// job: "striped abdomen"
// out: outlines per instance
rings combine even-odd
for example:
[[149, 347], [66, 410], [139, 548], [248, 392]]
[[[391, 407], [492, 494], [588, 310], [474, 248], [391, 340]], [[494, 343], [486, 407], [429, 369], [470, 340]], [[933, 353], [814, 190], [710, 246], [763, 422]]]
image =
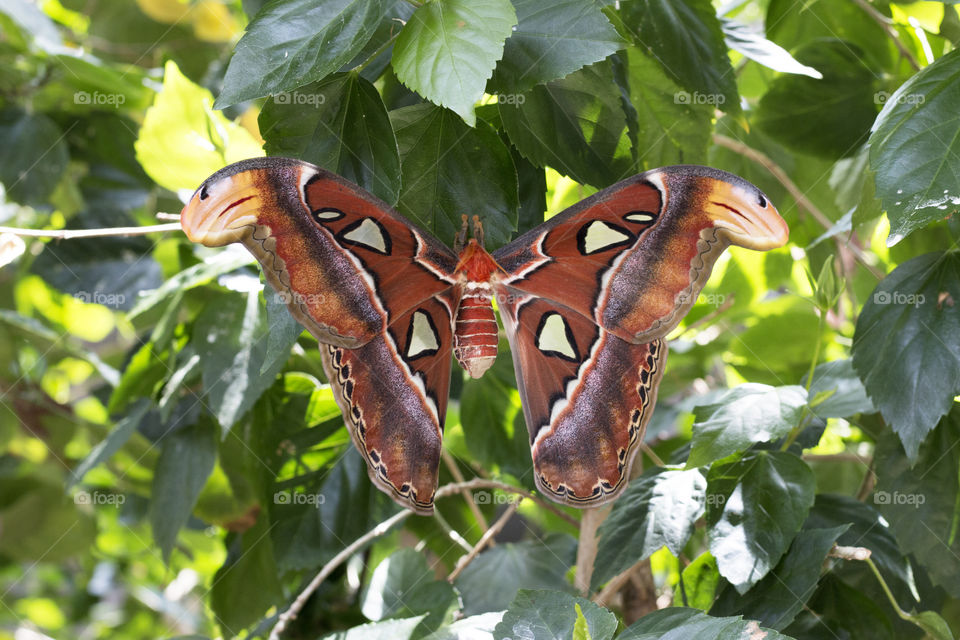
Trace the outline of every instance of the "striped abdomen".
[[479, 378], [493, 363], [497, 355], [498, 327], [491, 302], [491, 292], [488, 285], [479, 285], [472, 283], [467, 286], [459, 305], [456, 318], [453, 351], [457, 360], [472, 378]]

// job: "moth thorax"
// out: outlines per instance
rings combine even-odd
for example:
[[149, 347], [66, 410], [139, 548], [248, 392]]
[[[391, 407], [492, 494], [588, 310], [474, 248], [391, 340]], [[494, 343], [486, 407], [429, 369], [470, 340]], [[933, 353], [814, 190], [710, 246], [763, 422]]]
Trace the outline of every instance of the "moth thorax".
[[488, 288], [470, 288], [463, 295], [457, 313], [453, 349], [455, 357], [471, 378], [479, 378], [491, 367], [496, 357], [498, 340], [498, 327], [491, 303], [491, 293]]

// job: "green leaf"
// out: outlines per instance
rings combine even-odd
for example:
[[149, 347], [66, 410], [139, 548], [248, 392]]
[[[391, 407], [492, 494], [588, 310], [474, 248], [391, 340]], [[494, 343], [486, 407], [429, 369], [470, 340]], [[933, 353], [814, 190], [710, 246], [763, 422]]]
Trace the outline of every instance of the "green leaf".
[[136, 430], [150, 406], [149, 400], [141, 398], [131, 407], [127, 408], [125, 416], [117, 422], [105, 439], [93, 447], [87, 456], [75, 467], [71, 470], [66, 487], [68, 490], [82, 480], [89, 471], [112, 457], [123, 446]]
[[354, 58], [375, 33], [386, 7], [384, 0], [271, 0], [257, 14], [236, 47], [225, 76], [223, 88], [214, 105], [218, 109], [243, 101], [291, 90], [326, 77]]
[[784, 630], [803, 609], [806, 602], [816, 590], [824, 560], [837, 539], [848, 527], [845, 525], [828, 529], [806, 529], [800, 532], [793, 541], [788, 552], [768, 575], [745, 594], [741, 596], [732, 588], [725, 590], [710, 611], [712, 615], [740, 614], [773, 629]]
[[193, 83], [181, 73], [175, 62], [169, 60], [165, 66], [163, 87], [146, 114], [135, 145], [137, 159], [147, 173], [157, 184], [174, 191], [182, 189], [194, 190], [211, 174], [228, 164], [248, 158], [262, 156], [263, 151], [248, 131], [211, 108], [212, 97], [209, 91]]
[[583, 598], [579, 598], [562, 592], [552, 591], [521, 590], [505, 612], [502, 620], [496, 627], [494, 633], [495, 640], [552, 640], [573, 638], [579, 613], [587, 625], [587, 632], [593, 640], [608, 640], [613, 637], [618, 625], [616, 616], [611, 612]]
[[[707, 610], [713, 604], [720, 578], [716, 560], [709, 551], [705, 551], [684, 568], [682, 575], [682, 588], [679, 583], [674, 592], [674, 606], [687, 606], [703, 610]], [[684, 595], [687, 599], [684, 604]]]
[[661, 62], [666, 72], [682, 87], [693, 94], [693, 99], [699, 97], [724, 111], [735, 115], [741, 112], [733, 68], [730, 63], [721, 25], [710, 0], [629, 0], [623, 3], [621, 10], [625, 24], [633, 31], [636, 42], [647, 50], [653, 58]]
[[720, 573], [742, 594], [767, 574], [780, 560], [804, 521], [814, 501], [815, 479], [809, 467], [795, 455], [777, 451], [756, 451], [737, 459], [714, 463], [708, 474], [706, 518], [708, 529], [710, 551], [716, 557]]
[[960, 211], [960, 117], [955, 106], [960, 102], [960, 50], [953, 50], [909, 79], [892, 96], [883, 95], [885, 104], [873, 127], [870, 139], [870, 166], [875, 172], [876, 195], [881, 201], [890, 221], [890, 235], [886, 243], [892, 245], [911, 232]]
[[721, 19], [726, 44], [732, 49], [740, 53], [746, 57], [766, 67], [779, 72], [803, 75], [818, 79], [823, 77], [817, 69], [803, 64], [798, 61], [785, 49], [768, 39], [748, 25], [740, 23], [730, 19]]
[[598, 548], [592, 578], [591, 590], [596, 590], [606, 582], [639, 561], [665, 546], [676, 556], [680, 555], [693, 531], [694, 525], [704, 511], [706, 480], [699, 470], [679, 471], [662, 471], [655, 470], [633, 480], [618, 500], [614, 502], [612, 510], [598, 530]]
[[269, 536], [269, 525], [265, 518], [259, 518], [256, 524], [234, 540], [224, 563], [216, 572], [210, 594], [210, 605], [225, 636], [230, 637], [238, 635], [240, 631], [258, 621], [270, 607], [282, 602], [283, 592], [274, 557], [273, 549]]
[[429, 614], [423, 621], [423, 630], [434, 631], [445, 621], [451, 621], [454, 613], [459, 607], [459, 600], [452, 585], [443, 580], [435, 580], [433, 571], [428, 566], [424, 555], [412, 549], [400, 548], [381, 562], [374, 571], [361, 597], [361, 610], [368, 619], [376, 621], [396, 617], [404, 617], [415, 614]]
[[[851, 587], [840, 579], [834, 571], [823, 575], [820, 587], [806, 605], [807, 611], [800, 614], [794, 624], [785, 631], [799, 638], [807, 637], [820, 638], [842, 638], [878, 640], [894, 640], [895, 636], [890, 618], [880, 605], [882, 601], [873, 599], [861, 590]], [[870, 579], [875, 580], [871, 574]]]
[[366, 624], [344, 631], [339, 631], [321, 636], [318, 640], [410, 640], [415, 637], [415, 631], [426, 616], [418, 616], [401, 620], [391, 620]]
[[8, 107], [0, 111], [0, 139], [3, 143], [0, 147], [0, 178], [8, 198], [25, 204], [44, 204], [62, 177], [69, 161], [69, 151], [64, 139], [65, 135], [51, 119], [42, 114], [31, 114], [18, 108]]
[[742, 620], [740, 616], [719, 618], [708, 615], [696, 609], [679, 607], [669, 607], [649, 614], [643, 617], [618, 636], [617, 640], [685, 640], [689, 639], [704, 640], [745, 640], [749, 639], [778, 640], [790, 640], [789, 638], [773, 630], [760, 627], [757, 622]]
[[960, 472], [960, 450], [956, 445], [960, 437], [960, 409], [955, 404], [953, 410], [943, 419], [927, 441], [921, 445], [916, 456], [905, 456], [895, 439], [888, 434], [878, 441], [876, 456], [877, 482], [873, 502], [886, 520], [905, 554], [912, 554], [927, 571], [931, 580], [955, 597], [960, 596], [960, 541], [957, 534], [958, 526], [960, 495], [957, 479]]
[[805, 388], [795, 385], [776, 387], [754, 383], [745, 383], [727, 392], [713, 404], [696, 408], [691, 451], [687, 464], [688, 469], [698, 467], [748, 448], [754, 444], [773, 441], [785, 436], [798, 422], [807, 398]]
[[575, 604], [576, 618], [572, 636], [572, 640], [592, 640], [588, 624], [586, 619], [579, 604]]
[[450, 108], [472, 127], [475, 123], [474, 105], [483, 95], [485, 85], [503, 52], [504, 43], [517, 21], [517, 16], [509, 0], [439, 0], [421, 5], [403, 28], [394, 45], [392, 63], [398, 79], [411, 89], [434, 103]]
[[268, 285], [264, 290], [265, 304], [267, 315], [268, 332], [266, 354], [260, 369], [260, 375], [277, 368], [289, 358], [291, 349], [303, 331], [303, 327], [295, 320], [288, 310], [286, 297], [290, 294], [277, 292]]
[[619, 49], [625, 44], [597, 5], [585, 0], [514, 0], [518, 24], [505, 43], [502, 58], [497, 64], [490, 85], [505, 99], [510, 98], [504, 94], [522, 93], [537, 84], [561, 78], [585, 66], [602, 60]]
[[900, 438], [909, 457], [916, 458], [920, 444], [939, 419], [949, 411], [955, 397], [960, 390], [960, 253], [929, 253], [904, 262], [880, 282], [866, 302], [857, 321], [852, 350], [853, 364], [871, 399]]
[[636, 125], [637, 129], [635, 146], [642, 169], [648, 169], [675, 164], [705, 162], [712, 129], [713, 107], [708, 104], [693, 103], [691, 94], [682, 90], [664, 71], [660, 64], [638, 49], [632, 48], [622, 54], [628, 61], [629, 100], [636, 113]]
[[204, 394], [210, 410], [216, 417], [225, 433], [251, 408], [262, 393], [270, 386], [287, 359], [274, 359], [273, 367], [260, 374], [267, 357], [269, 328], [264, 307], [260, 305], [257, 291], [249, 291], [245, 297], [235, 294], [224, 294], [207, 306], [198, 318], [193, 329], [193, 342], [201, 359]]
[[179, 531], [189, 518], [197, 498], [213, 468], [217, 455], [216, 430], [210, 422], [202, 421], [195, 424], [181, 427], [163, 439], [161, 451], [154, 472], [150, 508], [150, 520], [155, 542], [163, 552], [164, 560], [168, 563]]
[[955, 640], [948, 623], [937, 613], [933, 611], [923, 611], [916, 614], [910, 614], [910, 620], [926, 632], [929, 636], [935, 640]]
[[754, 120], [757, 126], [774, 139], [798, 151], [835, 159], [853, 155], [866, 140], [877, 111], [875, 96], [875, 75], [863, 62], [853, 44], [839, 40], [825, 40], [809, 44], [796, 52], [796, 59], [819, 70], [823, 75], [822, 79], [790, 74], [783, 75], [775, 79], [760, 101]]
[[507, 242], [516, 226], [519, 203], [516, 174], [508, 149], [489, 125], [481, 122], [472, 130], [451, 112], [431, 105], [417, 105], [390, 112], [397, 137], [402, 161], [402, 190], [397, 207], [403, 214], [432, 231], [442, 241], [451, 245], [462, 224], [461, 216], [466, 213], [479, 216], [484, 226], [487, 248], [491, 250]]
[[[13, 477], [9, 465], [0, 484], [0, 525], [4, 529], [0, 540], [0, 554], [9, 563], [21, 563], [36, 567], [41, 561], [51, 566], [85, 554], [96, 544], [97, 520], [90, 511], [94, 496], [121, 498], [107, 493], [79, 492], [71, 497], [64, 494], [63, 487], [51, 477], [41, 477], [51, 473], [50, 467], [38, 467], [33, 474]], [[118, 501], [98, 500], [96, 509], [117, 507]], [[26, 572], [20, 571], [17, 577], [24, 577]]]
[[561, 534], [550, 534], [541, 541], [529, 541], [517, 543], [504, 543], [481, 553], [456, 579], [455, 585], [463, 597], [465, 615], [504, 610], [520, 589], [559, 589], [573, 591], [565, 577], [568, 570], [575, 563], [576, 541], [569, 536]]
[[501, 103], [499, 109], [504, 127], [511, 141], [523, 155], [537, 166], [549, 166], [579, 182], [605, 187], [632, 173], [633, 163], [627, 138], [623, 135], [627, 126], [619, 91], [614, 82], [610, 63], [604, 62], [587, 67], [560, 80], [536, 86], [513, 104]]
[[874, 413], [876, 410], [871, 402], [861, 381], [854, 370], [852, 360], [844, 359], [822, 363], [816, 367], [808, 395], [812, 399], [823, 393], [830, 393], [825, 399], [811, 407], [814, 415], [821, 418], [836, 418], [847, 417], [862, 413]]
[[396, 204], [400, 190], [400, 163], [396, 141], [385, 106], [373, 85], [355, 73], [339, 73], [293, 91], [276, 95], [265, 105], [259, 117], [259, 125], [266, 141], [265, 150], [270, 155], [292, 157], [310, 162], [344, 177], [366, 189], [392, 206]]

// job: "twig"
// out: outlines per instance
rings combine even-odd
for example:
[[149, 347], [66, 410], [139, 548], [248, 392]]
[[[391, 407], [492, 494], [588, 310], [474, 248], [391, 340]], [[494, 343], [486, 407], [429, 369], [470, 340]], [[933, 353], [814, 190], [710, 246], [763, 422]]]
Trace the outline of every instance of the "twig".
[[155, 213], [156, 218], [160, 220], [179, 221], [181, 217], [180, 214], [174, 214], [162, 212]]
[[[472, 493], [468, 489], [464, 489], [460, 493], [463, 495], [468, 507], [476, 520], [483, 530], [489, 529], [489, 524], [481, 511], [474, 501]], [[446, 448], [441, 448], [441, 456], [451, 475], [457, 483], [463, 483], [465, 479], [451, 453]], [[491, 540], [491, 546], [495, 545]]]
[[[761, 165], [779, 181], [787, 190], [800, 207], [807, 211], [823, 228], [829, 230], [833, 225], [829, 218], [816, 206], [790, 178], [782, 168], [767, 155], [739, 141], [721, 134], [713, 134], [713, 143], [731, 150]], [[840, 253], [849, 253], [872, 274], [878, 279], [883, 279], [886, 275], [870, 263], [860, 248], [853, 245], [846, 245], [838, 237], [834, 239]]]
[[646, 442], [640, 442], [640, 450], [648, 456], [654, 463], [658, 467], [662, 468], [666, 466], [666, 464], [653, 450]]
[[920, 66], [917, 60], [901, 41], [899, 37], [899, 34], [889, 19], [878, 11], [866, 0], [853, 0], [863, 11], [881, 26], [881, 27], [893, 41], [895, 45], [901, 53], [908, 61], [915, 71], [919, 70]]
[[574, 585], [581, 595], [586, 596], [589, 592], [590, 586], [597, 550], [597, 530], [609, 512], [609, 508], [599, 507], [584, 510], [581, 522], [577, 553], [576, 570], [574, 581]]
[[434, 509], [433, 517], [450, 539], [464, 550], [468, 552], [472, 549], [471, 544], [458, 533], [446, 520], [437, 509]]
[[520, 501], [513, 501], [507, 508], [499, 518], [495, 521], [493, 525], [486, 530], [477, 543], [469, 552], [458, 561], [457, 565], [447, 578], [448, 582], [452, 583], [473, 560], [493, 539], [503, 528], [516, 511]]
[[[354, 553], [374, 539], [385, 534], [396, 525], [415, 513], [409, 510], [404, 509], [376, 526], [337, 554], [326, 564], [296, 598], [287, 610], [278, 616], [277, 622], [269, 635], [269, 640], [278, 640], [290, 622], [296, 618], [310, 597], [328, 576]], [[553, 511], [566, 520], [572, 522], [576, 527], [577, 521], [551, 505], [545, 504], [543, 500], [527, 491], [498, 481], [476, 478], [462, 483], [451, 483], [438, 488], [434, 498], [439, 499], [449, 497], [462, 491], [483, 488], [495, 488], [529, 498]]]
[[49, 238], [62, 240], [80, 238], [122, 236], [129, 236], [144, 235], [157, 232], [177, 231], [181, 229], [180, 223], [169, 223], [157, 225], [126, 227], [72, 230], [68, 229], [58, 230], [42, 230], [7, 227], [0, 227], [0, 233], [9, 233], [23, 237]]

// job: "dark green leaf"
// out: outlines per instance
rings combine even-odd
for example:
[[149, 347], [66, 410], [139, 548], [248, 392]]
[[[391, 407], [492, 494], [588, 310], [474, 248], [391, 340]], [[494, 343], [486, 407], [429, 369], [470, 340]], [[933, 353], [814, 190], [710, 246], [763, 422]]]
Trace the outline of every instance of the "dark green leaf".
[[576, 541], [568, 535], [551, 534], [542, 541], [534, 541], [501, 544], [480, 554], [457, 578], [455, 585], [463, 597], [465, 615], [504, 610], [520, 589], [559, 589], [573, 591], [564, 576], [575, 561]]
[[428, 2], [419, 7], [404, 27], [394, 44], [393, 65], [397, 77], [407, 86], [432, 102], [449, 108], [461, 116], [468, 125], [475, 125], [474, 104], [482, 97], [485, 85], [503, 52], [504, 42], [517, 22], [517, 16], [509, 0], [446, 0], [442, 2]]
[[809, 467], [798, 457], [785, 452], [755, 451], [741, 458], [713, 464], [708, 474], [706, 515], [711, 553], [716, 557], [720, 573], [742, 594], [760, 580], [778, 563], [801, 526], [814, 501], [815, 479]]
[[824, 639], [831, 638], [849, 638], [853, 640], [893, 640], [894, 636], [891, 620], [878, 603], [859, 590], [852, 587], [845, 583], [833, 573], [828, 573], [821, 579], [821, 585], [807, 604], [808, 611], [800, 614], [796, 621], [784, 631], [798, 638]]
[[960, 408], [956, 406], [940, 423], [912, 460], [904, 455], [896, 440], [889, 434], [879, 440], [876, 453], [877, 484], [873, 502], [888, 522], [904, 553], [913, 554], [927, 570], [933, 582], [941, 586], [954, 597], [960, 596], [960, 542], [957, 538], [957, 509], [959, 488], [957, 480], [960, 469], [960, 450], [956, 445], [960, 437]]
[[808, 396], [812, 400], [825, 391], [831, 394], [812, 408], [812, 414], [822, 418], [834, 418], [847, 417], [860, 413], [872, 413], [876, 410], [867, 395], [862, 383], [853, 368], [852, 360], [845, 359], [822, 363], [816, 367]]
[[838, 537], [846, 530], [847, 525], [828, 529], [806, 529], [800, 532], [793, 541], [788, 552], [768, 575], [741, 597], [732, 587], [725, 590], [710, 611], [712, 615], [724, 615], [739, 614], [759, 622], [773, 629], [782, 630], [792, 622], [816, 589], [824, 560]]
[[259, 126], [266, 141], [265, 149], [268, 154], [296, 158], [312, 163], [347, 178], [392, 205], [396, 204], [400, 190], [400, 163], [395, 136], [385, 107], [375, 88], [366, 80], [353, 73], [336, 74], [293, 91], [276, 95], [266, 104], [259, 117]]
[[546, 185], [545, 170], [535, 166], [522, 156], [511, 145], [510, 152], [518, 175], [519, 197], [520, 202], [516, 235], [520, 235], [540, 224], [544, 221], [544, 215], [547, 209], [545, 196], [547, 189]]
[[661, 63], [668, 74], [682, 87], [693, 94], [694, 99], [702, 99], [731, 114], [739, 114], [741, 110], [734, 72], [730, 63], [722, 29], [710, 0], [629, 0], [624, 2], [621, 11], [625, 22], [634, 33], [636, 41]]
[[227, 70], [223, 88], [215, 103], [214, 108], [222, 108], [242, 101], [279, 93], [322, 79], [352, 59], [364, 46], [374, 33], [385, 8], [383, 0], [333, 0], [322, 2], [311, 0], [271, 0], [257, 14], [238, 43]]
[[881, 201], [890, 221], [890, 235], [887, 242], [891, 245], [915, 230], [960, 211], [960, 117], [955, 106], [960, 102], [960, 50], [953, 50], [906, 81], [893, 95], [883, 95], [885, 104], [874, 125], [870, 140], [870, 166], [875, 172], [876, 195]]
[[490, 83], [501, 96], [500, 100], [509, 101], [509, 94], [523, 93], [537, 84], [561, 78], [585, 66], [602, 60], [622, 47], [624, 43], [597, 5], [585, 0], [513, 0], [518, 24], [504, 44], [503, 56], [497, 65]]
[[495, 627], [494, 636], [495, 640], [555, 640], [572, 638], [577, 618], [576, 604], [580, 607], [592, 640], [610, 640], [617, 629], [618, 623], [615, 615], [585, 599], [576, 597], [562, 592], [552, 591], [521, 590], [506, 611], [501, 622]]
[[501, 620], [503, 612], [491, 612], [464, 618], [442, 628], [428, 636], [423, 640], [485, 640], [491, 638], [495, 627]]
[[664, 71], [661, 65], [638, 49], [633, 48], [622, 54], [628, 61], [629, 100], [636, 113], [636, 124], [637, 132], [635, 145], [641, 168], [648, 169], [680, 163], [705, 163], [712, 125], [713, 106], [694, 100], [694, 96], [681, 88]]
[[911, 566], [899, 548], [889, 525], [881, 516], [874, 506], [864, 503], [845, 495], [821, 493], [817, 495], [815, 503], [804, 525], [805, 530], [846, 525], [850, 526], [838, 539], [837, 544], [848, 546], [863, 546], [870, 549], [872, 558], [888, 582], [896, 587], [892, 580], [899, 580], [909, 591], [916, 592]]
[[194, 327], [194, 343], [201, 358], [203, 386], [209, 409], [217, 418], [225, 433], [250, 409], [259, 397], [273, 382], [276, 375], [285, 363], [285, 359], [275, 359], [273, 367], [261, 375], [261, 370], [266, 359], [269, 330], [265, 309], [259, 303], [257, 291], [251, 291], [244, 296], [233, 294], [223, 295], [204, 309]]
[[224, 563], [216, 573], [210, 595], [210, 604], [226, 637], [232, 637], [261, 618], [268, 608], [280, 602], [283, 595], [269, 535], [267, 521], [261, 517], [256, 524], [235, 540]]
[[819, 70], [823, 75], [822, 79], [790, 74], [782, 75], [772, 82], [769, 89], [759, 103], [754, 122], [774, 139], [796, 150], [833, 159], [853, 155], [866, 139], [877, 112], [875, 77], [872, 71], [863, 64], [854, 45], [839, 39], [813, 42], [795, 53], [798, 60]]
[[691, 452], [687, 464], [688, 468], [698, 467], [748, 448], [754, 444], [776, 440], [787, 434], [798, 422], [807, 398], [805, 388], [796, 385], [777, 387], [753, 383], [745, 383], [727, 392], [714, 404], [696, 407]]
[[461, 227], [462, 214], [478, 215], [483, 223], [487, 248], [492, 250], [507, 241], [515, 228], [519, 204], [516, 173], [508, 149], [489, 125], [480, 121], [475, 129], [470, 129], [450, 111], [429, 105], [418, 105], [390, 112], [402, 158], [403, 184], [398, 207], [403, 214], [431, 230], [441, 241], [450, 244]]
[[522, 154], [538, 166], [549, 166], [581, 182], [603, 187], [630, 175], [633, 166], [628, 141], [624, 135], [626, 123], [619, 91], [614, 83], [610, 64], [605, 62], [585, 68], [563, 79], [535, 87], [514, 104], [500, 103], [499, 108], [504, 127], [512, 142]]
[[789, 640], [789, 638], [771, 629], [761, 628], [756, 621], [742, 620], [739, 616], [722, 618], [710, 616], [696, 609], [677, 607], [670, 607], [653, 612], [643, 617], [618, 636], [617, 640], [686, 640], [690, 639], [703, 640], [746, 640], [750, 639], [777, 640]]
[[118, 421], [105, 439], [92, 448], [89, 454], [71, 471], [67, 485], [67, 490], [82, 480], [86, 473], [112, 457], [123, 446], [136, 430], [151, 404], [145, 399], [140, 399], [131, 407], [126, 410], [125, 416]]
[[[105, 492], [77, 492], [72, 498], [64, 494], [63, 487], [51, 478], [39, 478], [39, 474], [50, 474], [49, 468], [40, 468], [37, 473], [28, 476], [14, 477], [6, 476], [0, 484], [0, 524], [3, 528], [3, 535], [0, 539], [0, 555], [9, 563], [20, 563], [36, 567], [41, 561], [51, 566], [88, 552], [96, 544], [97, 522], [90, 510], [96, 495], [97, 508], [115, 509], [121, 496]], [[26, 573], [20, 572], [18, 578]]]
[[940, 418], [948, 412], [955, 397], [960, 391], [960, 254], [951, 252], [926, 254], [903, 263], [882, 281], [867, 300], [857, 321], [852, 351], [853, 364], [871, 399], [900, 438], [909, 457], [915, 458], [921, 443]]
[[675, 556], [679, 556], [693, 531], [694, 524], [704, 512], [706, 480], [698, 469], [687, 471], [667, 471], [648, 473], [632, 481], [618, 500], [614, 502], [612, 511], [598, 530], [599, 540], [591, 587], [594, 591], [607, 581], [665, 545]]
[[284, 362], [289, 358], [291, 349], [303, 331], [303, 327], [293, 318], [288, 309], [288, 293], [278, 293], [268, 285], [264, 291], [268, 328], [267, 346], [266, 355], [260, 369], [261, 375], [271, 370], [275, 370], [279, 363]]
[[31, 114], [16, 108], [6, 108], [0, 111], [0, 139], [3, 143], [0, 147], [0, 179], [5, 189], [7, 198], [26, 204], [39, 205], [44, 204], [60, 180], [67, 167], [69, 152], [62, 132], [53, 120], [42, 114]]
[[204, 420], [195, 424], [182, 427], [165, 437], [154, 473], [150, 509], [150, 520], [155, 541], [162, 551], [164, 558], [168, 562], [180, 528], [187, 522], [197, 498], [214, 466], [217, 452], [216, 431], [213, 425]]

